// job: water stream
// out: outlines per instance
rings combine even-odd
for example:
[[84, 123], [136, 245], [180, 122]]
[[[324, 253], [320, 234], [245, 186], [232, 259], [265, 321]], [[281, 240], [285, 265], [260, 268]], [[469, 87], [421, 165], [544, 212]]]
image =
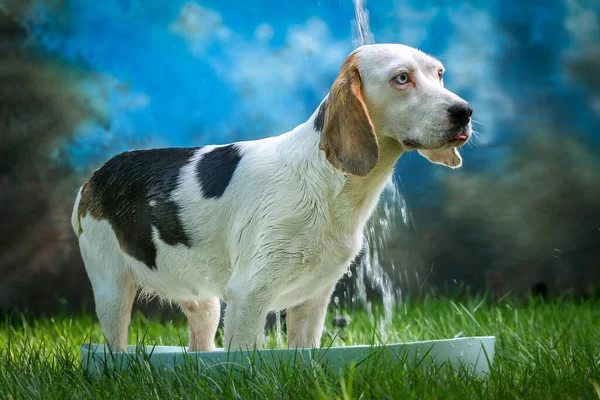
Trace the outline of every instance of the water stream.
[[[395, 310], [402, 297], [402, 289], [398, 284], [398, 280], [393, 279], [389, 272], [397, 273], [400, 278], [400, 271], [394, 266], [393, 261], [383, 257], [386, 251], [394, 230], [398, 228], [397, 224], [402, 223], [407, 226], [412, 223], [405, 199], [400, 192], [393, 175], [387, 182], [377, 209], [365, 228], [365, 241], [364, 254], [357, 266], [354, 281], [355, 286], [350, 297], [350, 305], [354, 307], [364, 307], [367, 312], [372, 323], [377, 323], [379, 339], [383, 341], [387, 339], [384, 334], [392, 321]], [[375, 43], [374, 36], [370, 29], [368, 12], [365, 8], [365, 2], [361, 0], [354, 0], [355, 12], [356, 19], [352, 21], [352, 43], [355, 48], [362, 45]], [[280, 312], [277, 312], [275, 317], [277, 345], [279, 348], [282, 342]], [[372, 300], [383, 305], [383, 314], [378, 316], [376, 321], [372, 305]], [[341, 306], [339, 298], [335, 297], [333, 301], [338, 310]]]
[[355, 48], [362, 45], [371, 44], [375, 44], [374, 36], [370, 29], [369, 18], [368, 12], [365, 8], [363, 0], [354, 0], [355, 10], [355, 14], [356, 18], [353, 22], [352, 26], [353, 36], [353, 45]]
[[[355, 286], [354, 294], [351, 300], [353, 305], [363, 305], [366, 309], [372, 322], [376, 322], [373, 312], [371, 300], [375, 292], [380, 298], [375, 300], [382, 303], [383, 313], [377, 322], [380, 329], [380, 334], [386, 331], [386, 327], [392, 322], [394, 311], [402, 295], [401, 287], [397, 285], [397, 280], [392, 279], [389, 272], [397, 272], [392, 260], [383, 257], [387, 250], [387, 245], [392, 239], [392, 233], [397, 228], [396, 224], [401, 221], [407, 226], [412, 223], [405, 199], [400, 192], [397, 184], [392, 175], [387, 183], [376, 211], [365, 228], [365, 241], [364, 254], [356, 268]], [[369, 16], [364, 0], [354, 0], [356, 18], [352, 25], [354, 47], [375, 43], [374, 36], [370, 29]], [[385, 340], [385, 336], [380, 339]]]

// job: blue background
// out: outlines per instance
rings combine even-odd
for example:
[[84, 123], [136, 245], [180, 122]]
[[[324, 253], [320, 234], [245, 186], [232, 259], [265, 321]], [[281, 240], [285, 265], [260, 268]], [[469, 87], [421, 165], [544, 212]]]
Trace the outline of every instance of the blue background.
[[[283, 134], [309, 118], [328, 91], [346, 57], [356, 45], [353, 0], [189, 1], [167, 0], [0, 0], [0, 23], [18, 22], [0, 33], [0, 43], [15, 52], [17, 61], [0, 70], [4, 82], [30, 82], [0, 98], [0, 108], [16, 112], [0, 114], [0, 121], [8, 127], [1, 151], [19, 155], [0, 164], [0, 210], [7, 225], [5, 248], [13, 251], [0, 266], [0, 308], [17, 304], [48, 309], [49, 299], [64, 298], [75, 304], [91, 300], [75, 237], [68, 223], [76, 190], [91, 172], [116, 153], [135, 148], [219, 144]], [[475, 136], [462, 150], [465, 166], [458, 171], [434, 165], [412, 152], [401, 156], [394, 179], [402, 194], [388, 192], [367, 229], [367, 247], [353, 276], [346, 279], [346, 298], [363, 302], [374, 293], [388, 299], [409, 293], [452, 293], [461, 285], [502, 296], [509, 291], [526, 293], [539, 282], [558, 292], [587, 293], [600, 284], [597, 262], [600, 252], [600, 138], [600, 2], [596, 0], [462, 1], [430, 0], [371, 0], [366, 3], [375, 42], [405, 43], [439, 58], [446, 65], [445, 85], [472, 104]], [[26, 228], [38, 236], [25, 242], [12, 232]], [[26, 34], [10, 36], [25, 26]], [[0, 52], [0, 62], [11, 57]], [[86, 112], [76, 110], [86, 103]]]
[[[86, 89], [104, 114], [102, 123], [92, 122], [80, 126], [72, 154], [79, 165], [94, 160], [100, 150], [115, 153], [132, 147], [183, 146], [261, 138], [285, 132], [307, 119], [327, 92], [345, 56], [352, 50], [353, 3], [349, 0], [281, 1], [205, 1], [201, 2], [114, 0], [102, 1], [81, 0], [68, 2], [68, 15], [58, 18], [41, 3], [36, 9], [34, 27], [43, 46], [68, 61], [84, 65], [100, 75], [86, 83]], [[446, 85], [472, 103], [479, 139], [465, 151], [466, 168], [496, 168], [510, 149], [532, 125], [542, 129], [550, 125], [563, 136], [578, 135], [598, 142], [593, 128], [598, 125], [598, 106], [585, 86], [572, 80], [563, 66], [570, 54], [592, 45], [598, 37], [598, 3], [557, 0], [513, 2], [388, 1], [367, 2], [375, 42], [399, 42], [414, 46], [440, 58], [447, 66]], [[435, 170], [412, 154], [399, 164], [408, 179], [420, 182]]]

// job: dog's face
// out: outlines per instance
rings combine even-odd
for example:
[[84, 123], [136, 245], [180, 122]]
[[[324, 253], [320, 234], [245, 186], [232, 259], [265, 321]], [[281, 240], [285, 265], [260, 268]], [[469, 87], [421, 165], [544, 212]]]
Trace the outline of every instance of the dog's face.
[[[456, 148], [465, 144], [471, 136], [471, 108], [467, 102], [445, 88], [443, 81], [444, 67], [439, 61], [411, 47], [395, 44], [365, 45], [354, 51], [345, 61], [329, 95], [327, 109], [330, 116], [326, 116], [321, 148], [326, 151], [328, 160], [334, 165], [345, 171], [359, 175], [368, 173], [378, 158], [378, 138], [391, 137], [399, 142], [405, 151], [415, 150], [432, 162], [455, 168], [463, 164]], [[358, 154], [343, 154], [351, 152]]]
[[363, 95], [370, 116], [379, 135], [391, 136], [400, 142], [406, 150], [419, 150], [422, 155], [434, 162], [440, 162], [451, 167], [460, 166], [460, 159], [455, 149], [465, 144], [471, 136], [471, 118], [472, 110], [467, 102], [445, 88], [443, 81], [444, 66], [439, 61], [411, 47], [394, 44], [387, 45], [362, 46], [356, 53], [358, 60], [357, 66], [361, 78]]

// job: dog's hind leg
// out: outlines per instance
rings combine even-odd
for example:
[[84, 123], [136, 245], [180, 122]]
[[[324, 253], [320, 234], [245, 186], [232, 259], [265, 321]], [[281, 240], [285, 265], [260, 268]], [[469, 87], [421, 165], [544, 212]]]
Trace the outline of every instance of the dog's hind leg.
[[214, 341], [220, 318], [220, 303], [218, 297], [214, 297], [208, 300], [189, 302], [180, 302], [181, 307], [189, 322], [189, 344], [188, 351], [192, 352], [201, 351], [211, 351], [215, 349]]
[[80, 246], [86, 270], [92, 286], [94, 296], [96, 312], [104, 336], [112, 351], [126, 351], [129, 325], [131, 320], [131, 313], [133, 304], [137, 291], [137, 287], [129, 272], [124, 264], [124, 260], [118, 255], [103, 254], [80, 240]]
[[132, 308], [136, 293], [136, 287], [130, 278], [123, 276], [111, 276], [104, 279], [93, 279], [92, 284], [96, 307], [96, 311], [102, 331], [112, 351], [126, 351], [127, 347], [128, 330], [131, 319]]

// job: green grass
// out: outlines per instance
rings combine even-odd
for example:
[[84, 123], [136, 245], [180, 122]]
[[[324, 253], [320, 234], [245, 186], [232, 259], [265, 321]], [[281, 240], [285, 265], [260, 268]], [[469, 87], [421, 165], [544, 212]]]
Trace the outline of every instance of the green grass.
[[[431, 398], [480, 399], [546, 399], [567, 398], [600, 399], [600, 304], [599, 300], [577, 301], [561, 299], [545, 303], [537, 301], [520, 303], [505, 300], [499, 303], [482, 298], [462, 302], [447, 300], [428, 300], [418, 303], [406, 302], [398, 309], [391, 327], [374, 326], [364, 312], [353, 312], [351, 325], [342, 332], [328, 325], [322, 345], [369, 344], [375, 338], [392, 342], [484, 335], [496, 335], [496, 354], [492, 371], [487, 379], [476, 378], [463, 371], [436, 372], [432, 369], [417, 368], [401, 364], [381, 365], [375, 361], [365, 363], [340, 374], [321, 368], [313, 369], [284, 366], [274, 369], [250, 369], [242, 373], [204, 374], [190, 363], [184, 366], [174, 374], [141, 366], [135, 370], [107, 373], [99, 377], [90, 377], [81, 369], [78, 347], [83, 342], [100, 340], [101, 334], [94, 315], [81, 315], [34, 319], [15, 314], [0, 323], [0, 398], [18, 399], [31, 398], [51, 399], [78, 398], [219, 398], [380, 399], [389, 398], [408, 399]], [[187, 327], [183, 317], [163, 324], [135, 314], [130, 330], [130, 343], [181, 345], [187, 342]]]

